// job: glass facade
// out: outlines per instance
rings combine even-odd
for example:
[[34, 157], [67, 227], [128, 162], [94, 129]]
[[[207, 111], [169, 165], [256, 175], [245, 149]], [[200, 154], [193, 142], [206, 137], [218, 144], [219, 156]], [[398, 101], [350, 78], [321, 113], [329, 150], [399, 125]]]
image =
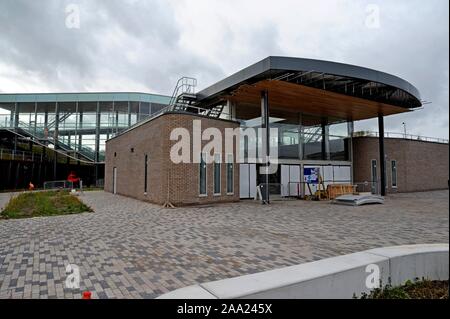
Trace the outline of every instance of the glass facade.
[[[337, 119], [327, 118], [299, 113], [292, 113], [284, 111], [275, 110], [271, 110], [270, 115], [270, 128], [278, 131], [277, 136], [273, 136], [272, 131], [270, 140], [271, 148], [278, 147], [278, 159], [297, 160], [308, 160], [315, 161], [319, 160], [344, 161], [350, 161], [349, 149], [350, 137], [348, 130], [348, 123]], [[252, 135], [247, 129], [252, 128], [256, 129], [261, 128], [261, 117], [247, 118], [240, 118], [241, 126], [241, 139], [240, 144], [241, 152], [240, 156], [245, 158], [246, 162], [256, 162], [252, 155], [256, 154], [257, 159], [262, 146], [262, 140], [257, 129]]]
[[104, 161], [106, 141], [138, 122], [146, 119], [152, 114], [166, 107], [169, 103], [170, 97], [157, 95], [134, 93], [85, 93], [83, 94], [32, 94], [0, 95], [0, 127], [17, 129], [53, 147], [77, 154], [82, 158], [97, 162]]

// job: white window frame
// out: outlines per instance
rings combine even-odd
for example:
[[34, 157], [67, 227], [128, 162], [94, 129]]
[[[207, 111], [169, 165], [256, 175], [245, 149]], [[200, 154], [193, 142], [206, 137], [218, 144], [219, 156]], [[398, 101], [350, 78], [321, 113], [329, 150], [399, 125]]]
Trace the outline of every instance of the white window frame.
[[[376, 159], [371, 159], [370, 164], [370, 173], [371, 185], [371, 189], [373, 189], [375, 184], [375, 190], [378, 194], [379, 187], [380, 189], [378, 178], [378, 170], [379, 172], [378, 165], [378, 160]], [[376, 177], [375, 175], [374, 177], [373, 164], [375, 161], [375, 169]], [[374, 178], [375, 177], [375, 181]]]
[[[392, 159], [391, 162], [391, 185], [392, 189], [398, 189], [398, 161], [394, 159]], [[393, 163], [395, 163], [395, 178], [396, 184], [394, 187], [393, 183], [394, 179], [393, 172]]]
[[[199, 193], [199, 197], [207, 197], [208, 195], [208, 180], [207, 171], [208, 173], [207, 166], [207, 154], [205, 153], [200, 153], [200, 162], [198, 168], [199, 166], [199, 176], [198, 174], [199, 180], [198, 189]], [[201, 170], [200, 165], [202, 162], [202, 157], [205, 164], [205, 193], [203, 194], [200, 193], [200, 188], [201, 183], [200, 170]]]
[[149, 162], [149, 158], [148, 154], [144, 154], [144, 175], [145, 173], [144, 180], [144, 195], [147, 196], [148, 194], [149, 184], [149, 180], [148, 176], [149, 172], [148, 167]]
[[[221, 186], [222, 180], [221, 176], [222, 170], [222, 157], [220, 153], [216, 153], [214, 154], [213, 171], [213, 195], [216, 196], [221, 196], [222, 192], [222, 184]], [[219, 164], [219, 193], [216, 193], [216, 179], [215, 175], [216, 171], [216, 164]], [[218, 162], [217, 160], [218, 158]]]
[[[234, 172], [235, 168], [234, 159], [234, 155], [230, 153], [226, 155], [226, 192], [227, 196], [233, 196], [235, 187], [234, 186]], [[232, 164], [232, 171], [231, 180], [232, 192], [228, 192], [228, 187], [229, 183], [228, 178], [228, 165], [231, 164]], [[231, 162], [230, 160], [231, 157]]]

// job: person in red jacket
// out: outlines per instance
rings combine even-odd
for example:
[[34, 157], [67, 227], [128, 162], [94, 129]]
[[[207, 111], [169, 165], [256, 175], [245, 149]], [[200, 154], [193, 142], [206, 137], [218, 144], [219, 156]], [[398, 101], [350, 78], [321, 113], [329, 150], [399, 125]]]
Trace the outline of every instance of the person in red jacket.
[[67, 178], [68, 181], [73, 183], [74, 188], [75, 186], [75, 185], [79, 184], [80, 178], [77, 177], [75, 173], [75, 172], [71, 171]]

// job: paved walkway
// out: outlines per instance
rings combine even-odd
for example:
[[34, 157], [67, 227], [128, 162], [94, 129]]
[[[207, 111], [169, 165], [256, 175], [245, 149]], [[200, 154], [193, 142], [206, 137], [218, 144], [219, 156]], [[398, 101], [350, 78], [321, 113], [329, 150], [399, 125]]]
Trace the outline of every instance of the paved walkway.
[[[253, 202], [165, 210], [157, 206], [102, 192], [87, 192], [82, 198], [96, 212], [79, 215], [22, 220], [0, 221], [0, 298], [80, 298], [80, 291], [91, 290], [95, 298], [153, 298], [168, 291], [192, 284], [263, 271], [383, 246], [422, 243], [449, 243], [449, 191], [428, 192], [390, 196], [384, 206], [349, 207], [333, 205], [325, 202], [304, 202], [300, 201], [276, 202], [270, 206], [262, 206]], [[65, 266], [69, 263], [78, 265], [81, 272], [81, 290], [67, 290], [64, 285], [66, 279]]]

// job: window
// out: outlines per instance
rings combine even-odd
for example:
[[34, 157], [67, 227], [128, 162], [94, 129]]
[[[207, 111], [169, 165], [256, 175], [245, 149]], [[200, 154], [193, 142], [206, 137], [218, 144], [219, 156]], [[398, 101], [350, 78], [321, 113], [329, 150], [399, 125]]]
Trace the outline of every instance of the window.
[[234, 159], [233, 154], [228, 154], [227, 157], [227, 161], [226, 165], [227, 169], [226, 173], [227, 183], [227, 194], [229, 195], [233, 195], [234, 191]]
[[372, 182], [371, 180], [372, 187], [372, 191], [373, 193], [377, 193], [378, 188], [377, 185], [378, 180], [377, 173], [377, 160], [372, 160], [371, 163], [371, 175]]
[[145, 161], [144, 174], [144, 193], [147, 194], [148, 192], [148, 156], [146, 153], [145, 157]]
[[391, 163], [391, 184], [392, 188], [397, 188], [397, 164], [396, 160], [392, 160]]
[[207, 175], [206, 177], [207, 172], [206, 157], [206, 153], [202, 153], [200, 156], [199, 173], [199, 192], [200, 196], [206, 196], [207, 194], [207, 186], [206, 188], [207, 180]]
[[214, 195], [220, 195], [221, 193], [221, 154], [215, 154], [214, 157]]

